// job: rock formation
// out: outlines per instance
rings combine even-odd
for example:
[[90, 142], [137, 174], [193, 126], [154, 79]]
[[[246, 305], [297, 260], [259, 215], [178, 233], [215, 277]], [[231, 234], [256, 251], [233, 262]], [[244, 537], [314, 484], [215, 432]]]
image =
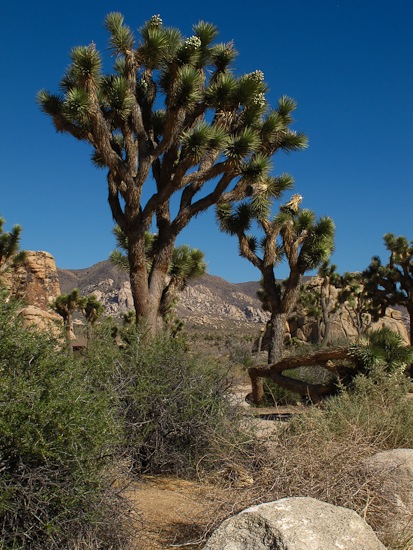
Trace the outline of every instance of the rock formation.
[[49, 302], [60, 295], [60, 287], [58, 274], [54, 258], [50, 253], [42, 251], [27, 251], [24, 263], [7, 273], [5, 283], [11, 294], [15, 297], [22, 300], [31, 305], [45, 311], [49, 309]]
[[251, 507], [237, 515], [224, 521], [218, 529], [214, 532], [203, 550], [332, 550], [336, 549], [355, 550], [386, 550], [367, 523], [354, 511], [306, 497], [292, 497]]
[[[262, 309], [261, 304], [255, 294], [259, 287], [259, 282], [253, 282], [234, 284], [212, 275], [205, 275], [200, 278], [190, 282], [180, 295], [177, 310], [177, 315], [189, 325], [221, 330], [231, 325], [235, 328], [249, 327], [258, 334], [269, 318], [269, 314]], [[121, 271], [108, 261], [104, 261], [87, 268], [79, 270], [58, 270], [62, 292], [67, 293], [78, 287], [84, 295], [93, 293], [102, 302], [106, 315], [117, 317], [134, 307], [127, 273]], [[287, 329], [288, 337], [307, 342], [314, 341], [316, 330], [316, 321], [308, 317], [293, 316], [290, 320]], [[345, 337], [355, 337], [357, 333], [346, 311], [342, 309], [336, 313], [332, 326], [332, 339], [336, 340]], [[387, 316], [374, 326], [375, 329], [384, 324], [397, 331], [408, 343], [408, 335], [404, 318], [401, 311], [389, 310]], [[314, 288], [320, 283], [316, 277], [310, 280]]]
[[[350, 308], [341, 305], [337, 309], [331, 316], [331, 328], [330, 339], [334, 341], [343, 339], [354, 338], [358, 336], [357, 330], [354, 323], [354, 316]], [[317, 323], [315, 319], [307, 316], [301, 316], [298, 314], [294, 314], [289, 321], [289, 336], [294, 337], [301, 341], [316, 343], [317, 339]], [[386, 315], [377, 322], [371, 322], [371, 318], [369, 318], [369, 329], [377, 330], [384, 325], [400, 335], [407, 344], [409, 343], [409, 335], [407, 329], [407, 316], [400, 310], [387, 308]], [[320, 294], [320, 288], [324, 281], [318, 277], [314, 277], [306, 282], [306, 287], [310, 291]], [[328, 295], [331, 303], [336, 304], [338, 297], [338, 289], [332, 285], [328, 287]]]
[[29, 326], [36, 326], [42, 329], [50, 330], [57, 335], [60, 331], [56, 323], [61, 324], [61, 317], [50, 310], [49, 303], [60, 295], [60, 287], [58, 274], [54, 258], [50, 253], [42, 251], [27, 251], [25, 261], [13, 269], [5, 273], [3, 282], [11, 295], [29, 305], [21, 309], [19, 313], [23, 320], [23, 324]]

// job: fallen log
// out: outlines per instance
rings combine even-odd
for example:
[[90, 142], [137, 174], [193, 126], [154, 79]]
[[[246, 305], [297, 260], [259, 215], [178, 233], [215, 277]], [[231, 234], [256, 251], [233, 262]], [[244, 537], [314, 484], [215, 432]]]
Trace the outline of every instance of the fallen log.
[[340, 364], [336, 365], [334, 361], [352, 360], [348, 347], [336, 347], [313, 352], [302, 355], [297, 355], [286, 357], [276, 363], [269, 365], [256, 366], [249, 368], [248, 372], [250, 377], [252, 389], [252, 399], [254, 404], [259, 404], [263, 397], [263, 386], [260, 379], [265, 378], [270, 378], [281, 387], [294, 392], [315, 402], [319, 401], [321, 397], [332, 393], [334, 389], [334, 384], [312, 384], [283, 375], [283, 371], [290, 370], [305, 366], [320, 366], [334, 373], [341, 375], [349, 369]]

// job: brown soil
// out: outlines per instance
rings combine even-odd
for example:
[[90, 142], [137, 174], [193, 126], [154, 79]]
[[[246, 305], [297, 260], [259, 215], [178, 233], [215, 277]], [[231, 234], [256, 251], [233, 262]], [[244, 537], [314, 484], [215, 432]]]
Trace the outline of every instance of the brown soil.
[[220, 512], [221, 504], [225, 499], [225, 489], [220, 489], [214, 486], [195, 482], [161, 476], [144, 476], [140, 481], [131, 483], [123, 494], [130, 504], [134, 519], [135, 538], [131, 550], [153, 550], [169, 548], [180, 548], [195, 549], [202, 548], [205, 543], [205, 537], [217, 520], [222, 518]]

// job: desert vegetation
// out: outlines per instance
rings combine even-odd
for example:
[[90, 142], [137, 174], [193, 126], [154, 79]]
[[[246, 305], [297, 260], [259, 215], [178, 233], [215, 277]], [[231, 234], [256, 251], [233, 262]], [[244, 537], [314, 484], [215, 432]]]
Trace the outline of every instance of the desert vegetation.
[[[261, 424], [234, 400], [234, 382], [247, 381], [246, 370], [253, 360], [247, 344], [232, 337], [205, 335], [209, 346], [220, 346], [221, 359], [195, 351], [189, 339], [160, 335], [149, 343], [133, 322], [122, 326], [107, 318], [96, 321], [86, 354], [69, 353], [63, 326], [61, 339], [21, 326], [17, 304], [4, 296], [0, 304], [1, 425], [0, 448], [2, 497], [0, 507], [2, 548], [140, 548], [136, 527], [124, 496], [127, 485], [145, 475], [167, 475], [203, 483], [210, 493], [210, 515], [191, 530], [184, 542], [194, 548], [201, 548], [212, 528], [228, 515], [251, 504], [293, 495], [308, 496], [355, 509], [369, 522], [389, 548], [403, 548], [412, 532], [392, 533], [381, 531], [381, 519], [389, 513], [393, 504], [382, 497], [380, 485], [362, 470], [363, 460], [381, 450], [413, 446], [413, 402], [409, 397], [411, 382], [405, 371], [413, 360], [413, 351], [388, 329], [369, 334], [349, 346], [355, 364], [351, 376], [337, 384], [337, 392], [319, 405], [296, 405], [301, 414], [263, 435]], [[300, 398], [290, 392], [290, 406]], [[318, 380], [319, 372], [314, 370], [311, 381]]]
[[[3, 285], [0, 297], [0, 549], [104, 549], [147, 548], [139, 538], [139, 528], [127, 495], [129, 485], [148, 476], [166, 475], [202, 483], [210, 493], [210, 512], [179, 542], [187, 547], [201, 548], [218, 522], [248, 505], [290, 496], [308, 496], [353, 509], [366, 519], [389, 549], [401, 549], [413, 544], [412, 517], [396, 533], [383, 528], [383, 520], [392, 512], [392, 500], [384, 498], [380, 481], [363, 469], [364, 460], [382, 450], [413, 447], [412, 348], [387, 328], [372, 332], [370, 324], [391, 305], [405, 306], [412, 320], [412, 243], [388, 233], [384, 238], [391, 259], [384, 266], [377, 256], [363, 273], [339, 275], [329, 261], [334, 245], [334, 221], [302, 207], [300, 194], [281, 202], [283, 193], [293, 188], [291, 175], [271, 176], [273, 157], [278, 153], [305, 149], [307, 137], [290, 129], [295, 102], [284, 95], [273, 110], [266, 102], [267, 87], [261, 70], [236, 77], [232, 67], [236, 54], [233, 43], [216, 44], [217, 28], [203, 21], [193, 26], [193, 36], [185, 39], [178, 29], [165, 28], [159, 15], [143, 24], [138, 41], [119, 13], [110, 13], [105, 22], [115, 63], [112, 75], [102, 73], [102, 58], [94, 44], [72, 49], [70, 66], [60, 84], [61, 96], [42, 91], [37, 95], [40, 106], [58, 129], [92, 145], [94, 165], [106, 169], [110, 208], [115, 222], [118, 247], [111, 260], [129, 271], [135, 312], [118, 321], [104, 316], [96, 296], [82, 296], [78, 290], [59, 296], [49, 305], [64, 320], [58, 332], [23, 326], [19, 312], [22, 306]], [[266, 365], [252, 355], [253, 335], [234, 331], [181, 331], [182, 322], [174, 317], [174, 302], [188, 280], [205, 272], [204, 253], [186, 246], [174, 247], [177, 237], [193, 218], [214, 205], [221, 230], [237, 238], [241, 255], [258, 268], [262, 281], [261, 301], [270, 314]], [[20, 226], [4, 232], [4, 220], [0, 217], [0, 276], [24, 262], [24, 252], [19, 252]], [[239, 400], [239, 385], [245, 389], [251, 379], [254, 404], [288, 405], [291, 421], [264, 427], [257, 408]], [[315, 318], [317, 341], [305, 343], [305, 349], [286, 342], [286, 325], [296, 313]], [[340, 306], [346, 308], [357, 330], [358, 337], [338, 344], [331, 339], [331, 321]], [[315, 293], [302, 283], [303, 275], [316, 268], [323, 283]], [[276, 267], [285, 259], [290, 271], [286, 281], [276, 280]], [[86, 349], [76, 353], [71, 338], [86, 335]], [[87, 325], [79, 330], [72, 321], [77, 311], [83, 314]], [[177, 531], [164, 540], [166, 546], [177, 540]]]

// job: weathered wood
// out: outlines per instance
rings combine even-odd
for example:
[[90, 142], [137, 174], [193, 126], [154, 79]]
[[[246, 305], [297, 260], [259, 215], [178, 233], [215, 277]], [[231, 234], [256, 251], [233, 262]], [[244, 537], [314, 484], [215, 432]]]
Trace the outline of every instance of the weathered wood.
[[253, 402], [258, 405], [263, 397], [261, 378], [269, 378], [276, 382], [279, 386], [299, 394], [304, 397], [307, 397], [316, 402], [324, 395], [330, 394], [334, 388], [334, 384], [313, 384], [294, 379], [283, 375], [283, 371], [295, 369], [304, 366], [320, 366], [332, 372], [336, 373], [340, 373], [340, 366], [332, 363], [333, 361], [342, 360], [351, 360], [348, 347], [339, 347], [335, 348], [330, 348], [302, 355], [297, 355], [284, 358], [274, 364], [251, 367], [248, 371], [251, 381]]

